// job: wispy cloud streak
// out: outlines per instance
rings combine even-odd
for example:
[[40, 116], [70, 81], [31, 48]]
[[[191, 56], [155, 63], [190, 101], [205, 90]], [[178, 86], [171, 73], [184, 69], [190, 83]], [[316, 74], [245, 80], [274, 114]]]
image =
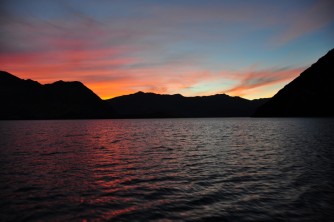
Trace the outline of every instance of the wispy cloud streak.
[[288, 82], [299, 75], [306, 67], [300, 68], [296, 68], [284, 67], [282, 68], [277, 68], [261, 70], [251, 71], [251, 70], [247, 72], [236, 74], [241, 77], [238, 84], [229, 89], [224, 91], [224, 93], [235, 95], [244, 96], [242, 95], [247, 95], [248, 91], [256, 88], [269, 86], [281, 82]]

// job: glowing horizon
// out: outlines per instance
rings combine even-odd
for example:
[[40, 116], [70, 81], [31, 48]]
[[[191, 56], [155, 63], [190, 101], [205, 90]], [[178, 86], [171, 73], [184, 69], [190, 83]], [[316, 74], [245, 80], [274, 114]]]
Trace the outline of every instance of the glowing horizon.
[[331, 12], [333, 4], [330, 0], [317, 1], [309, 0], [266, 2], [257, 0], [245, 2], [237, 1], [215, 1], [211, 2], [197, 1], [128, 1], [114, 2], [101, 0], [95, 1], [84, 0], [80, 1], [75, 0], [65, 1], [35, 0], [30, 2], [17, 0], [4, 0], [0, 8], [1, 35], [0, 40], [0, 69], [11, 73], [23, 79], [32, 79], [44, 84], [60, 80], [69, 81], [80, 81], [103, 99], [134, 93], [138, 91], [166, 94], [181, 94], [185, 96], [203, 96], [224, 93], [249, 99], [271, 97], [280, 89], [316, 61], [334, 46], [334, 17]]

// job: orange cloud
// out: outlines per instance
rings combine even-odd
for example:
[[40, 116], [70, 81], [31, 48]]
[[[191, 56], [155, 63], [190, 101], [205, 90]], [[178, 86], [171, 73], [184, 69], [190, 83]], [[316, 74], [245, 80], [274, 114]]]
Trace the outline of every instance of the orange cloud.
[[2, 65], [1, 69], [20, 75], [23, 78], [29, 78], [38, 80], [43, 83], [61, 79], [66, 80], [79, 80], [84, 81], [86, 76], [88, 77], [89, 81], [95, 80], [91, 76], [95, 76], [97, 80], [103, 76], [107, 79], [112, 77], [115, 73], [118, 70], [123, 66], [131, 64], [137, 60], [133, 58], [123, 56], [124, 51], [116, 48], [108, 48], [110, 49], [70, 50], [64, 50], [40, 52], [18, 53], [4, 53], [0, 54], [0, 62]]

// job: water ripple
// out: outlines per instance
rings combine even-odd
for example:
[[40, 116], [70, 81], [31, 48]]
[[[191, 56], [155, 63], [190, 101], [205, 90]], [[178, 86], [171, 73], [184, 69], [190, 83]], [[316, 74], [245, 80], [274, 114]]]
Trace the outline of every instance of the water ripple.
[[334, 216], [332, 209], [334, 205], [334, 119], [264, 119], [230, 118], [224, 119], [105, 120], [51, 121], [0, 121], [0, 169], [0, 221], [103, 221], [107, 220], [118, 221], [331, 221]]

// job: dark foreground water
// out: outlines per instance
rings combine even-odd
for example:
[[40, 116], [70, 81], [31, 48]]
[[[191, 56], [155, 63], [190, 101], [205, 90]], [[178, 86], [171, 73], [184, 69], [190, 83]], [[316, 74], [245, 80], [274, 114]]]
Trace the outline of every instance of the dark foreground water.
[[0, 121], [0, 221], [97, 221], [101, 220], [122, 221], [261, 221], [334, 221], [334, 119], [275, 119], [222, 118], [214, 119], [119, 120], [38, 121]]

